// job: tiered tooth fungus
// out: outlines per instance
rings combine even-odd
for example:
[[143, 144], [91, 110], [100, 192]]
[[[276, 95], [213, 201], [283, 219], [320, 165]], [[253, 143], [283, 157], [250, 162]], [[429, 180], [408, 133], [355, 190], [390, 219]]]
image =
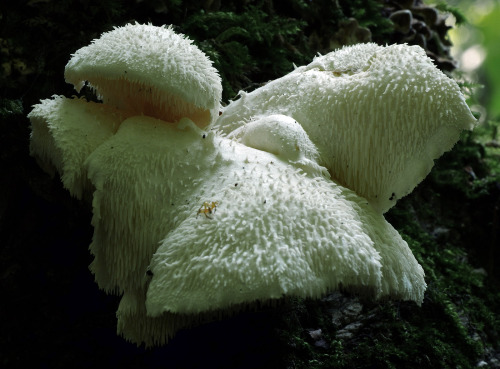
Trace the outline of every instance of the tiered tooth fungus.
[[372, 44], [357, 45], [332, 52], [232, 102], [220, 116], [221, 80], [208, 58], [185, 37], [175, 34], [171, 28], [135, 24], [117, 28], [75, 53], [66, 67], [65, 78], [79, 90], [87, 81], [104, 103], [58, 97], [40, 102], [29, 115], [32, 125], [30, 150], [46, 171], [59, 173], [64, 186], [74, 196], [92, 201], [94, 234], [90, 248], [94, 258], [91, 269], [102, 290], [123, 295], [118, 311], [118, 332], [133, 342], [157, 345], [166, 343], [179, 329], [255, 302], [274, 301], [286, 295], [316, 297], [341, 287], [378, 297], [387, 296], [422, 303], [426, 286], [423, 271], [403, 239], [381, 215], [428, 174], [434, 159], [452, 147], [462, 129], [471, 129], [475, 122], [456, 84], [436, 69], [420, 48], [403, 45], [383, 47]]

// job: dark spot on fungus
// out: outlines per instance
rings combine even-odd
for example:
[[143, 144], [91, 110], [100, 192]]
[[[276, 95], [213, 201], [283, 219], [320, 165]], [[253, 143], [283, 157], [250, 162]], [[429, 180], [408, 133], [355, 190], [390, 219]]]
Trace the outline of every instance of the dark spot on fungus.
[[149, 269], [147, 269], [146, 274], [147, 276], [152, 277], [153, 275], [152, 271]]
[[394, 200], [396, 195], [395, 195], [394, 191], [389, 199], [390, 201]]
[[238, 186], [238, 183], [235, 183], [235, 187]]
[[203, 134], [202, 138], [205, 139], [206, 138], [206, 134]]

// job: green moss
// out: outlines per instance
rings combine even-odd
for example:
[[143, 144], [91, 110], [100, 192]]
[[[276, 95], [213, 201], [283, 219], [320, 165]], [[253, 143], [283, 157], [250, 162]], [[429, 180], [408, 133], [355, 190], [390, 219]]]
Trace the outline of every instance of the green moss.
[[[335, 338], [340, 328], [332, 325], [330, 312], [323, 301], [294, 300], [287, 315], [289, 319], [282, 335], [289, 345], [288, 365], [300, 368], [473, 368], [483, 357], [486, 347], [498, 347], [500, 343], [500, 296], [494, 275], [488, 275], [479, 260], [472, 259], [470, 232], [474, 235], [483, 234], [485, 225], [473, 217], [469, 218], [462, 215], [477, 203], [489, 202], [498, 196], [490, 186], [494, 180], [481, 181], [476, 187], [469, 185], [470, 179], [460, 174], [455, 178], [449, 176], [448, 171], [462, 171], [463, 164], [473, 162], [482, 166], [478, 172], [485, 178], [493, 175], [485, 161], [489, 153], [471, 137], [466, 135], [453, 151], [440, 160], [427, 180], [411, 195], [403, 199], [386, 215], [408, 243], [414, 254], [425, 270], [428, 287], [423, 305], [419, 307], [413, 303], [384, 301], [380, 302], [364, 301], [363, 312], [358, 319], [363, 325], [351, 338]], [[324, 338], [329, 340], [329, 348], [317, 347], [305, 328], [322, 329]], [[446, 230], [440, 234], [436, 229]]]
[[14, 100], [4, 99], [0, 98], [0, 118], [5, 118], [11, 115], [18, 115], [23, 113], [23, 109], [22, 102], [21, 100]]
[[254, 80], [256, 88], [259, 81], [272, 79], [291, 71], [294, 62], [301, 64], [305, 60], [303, 55], [296, 49], [288, 49], [283, 47], [284, 43], [289, 44], [296, 43], [294, 39], [304, 25], [303, 21], [285, 18], [266, 13], [263, 9], [256, 6], [248, 6], [243, 8], [243, 12], [223, 11], [210, 12], [200, 11], [193, 14], [182, 24], [181, 31], [189, 35], [197, 41], [197, 45], [214, 61], [214, 65], [220, 72], [223, 82], [224, 101], [234, 97], [239, 90], [249, 88]]

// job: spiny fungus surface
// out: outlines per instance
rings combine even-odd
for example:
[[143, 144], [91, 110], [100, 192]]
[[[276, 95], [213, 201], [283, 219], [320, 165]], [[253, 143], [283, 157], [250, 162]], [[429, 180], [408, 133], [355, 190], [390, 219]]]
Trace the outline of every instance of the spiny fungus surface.
[[52, 175], [57, 171], [61, 175], [61, 179], [64, 186], [72, 195], [79, 199], [83, 196], [91, 197], [93, 188], [87, 177], [87, 169], [84, 163], [89, 154], [93, 152], [98, 146], [112, 136], [116, 131], [123, 118], [123, 114], [115, 108], [106, 105], [89, 102], [83, 99], [68, 99], [61, 96], [55, 96], [50, 100], [42, 100], [40, 104], [36, 104], [28, 116], [31, 122], [30, 154], [36, 158], [40, 166]]
[[[98, 281], [120, 286], [124, 294], [118, 313], [119, 329], [128, 339], [150, 345], [164, 342], [177, 330], [217, 311], [236, 310], [251, 302], [278, 299], [286, 295], [317, 297], [340, 285], [353, 290], [369, 290], [373, 297], [388, 296], [421, 302], [426, 287], [423, 271], [398, 233], [364, 199], [315, 172], [318, 163], [313, 164], [310, 172], [294, 166], [284, 157], [248, 147], [225, 138], [201, 131], [187, 119], [175, 126], [147, 117], [132, 117], [122, 123], [116, 134], [89, 156], [89, 165], [100, 172], [88, 171], [96, 187], [95, 198], [100, 208], [94, 208], [94, 242], [98, 242], [92, 267]], [[139, 170], [122, 165], [126, 149], [128, 157], [147, 163]], [[211, 213], [199, 212], [207, 202]]]
[[429, 172], [435, 159], [454, 145], [463, 129], [473, 129], [476, 123], [456, 83], [437, 69], [420, 46], [394, 45], [385, 47], [374, 44], [361, 44], [341, 49], [317, 58], [307, 66], [297, 68], [289, 74], [247, 94], [242, 92], [239, 99], [229, 104], [213, 127], [228, 134], [254, 121], [270, 115], [281, 114], [291, 117], [298, 122], [316, 145], [320, 155], [320, 164], [326, 167], [334, 180], [363, 196], [380, 212], [386, 212], [400, 198], [408, 194]]
[[148, 289], [146, 305], [149, 315], [157, 316], [164, 312], [196, 314], [202, 312], [224, 309], [247, 302], [278, 299], [285, 295], [319, 297], [329, 290], [343, 286], [357, 291], [368, 285], [374, 297], [385, 295], [422, 302], [425, 289], [423, 271], [398, 233], [362, 197], [322, 176], [311, 175], [274, 155], [220, 138], [216, 138], [222, 163], [211, 178], [207, 178], [199, 193], [202, 199], [215, 200], [219, 203], [213, 216], [200, 218], [194, 211], [167, 235], [153, 257], [150, 267], [152, 279]]
[[278, 156], [282, 159], [302, 168], [304, 170], [311, 173], [313, 171], [320, 175], [324, 175], [329, 176], [325, 168], [318, 165], [319, 157], [319, 153], [315, 145], [309, 138], [307, 134], [299, 123], [292, 118], [284, 115], [269, 115], [253, 121], [231, 132], [228, 136], [228, 138], [234, 139], [249, 147], [268, 152]]
[[94, 236], [90, 249], [95, 257], [91, 267], [97, 282], [102, 289], [111, 292], [116, 291], [120, 292], [141, 288], [146, 282], [146, 269], [162, 238], [175, 228], [190, 214], [195, 214], [203, 201], [197, 192], [204, 183], [214, 175], [218, 161], [217, 156], [218, 152], [213, 144], [212, 135], [203, 139], [203, 132], [186, 117], [177, 124], [169, 124], [151, 117], [135, 116], [122, 122], [116, 134], [101, 145], [90, 154], [85, 164], [88, 168], [89, 178], [94, 185], [93, 216]]
[[[408, 193], [427, 172], [434, 158], [453, 145], [461, 128], [470, 128], [474, 122], [455, 84], [438, 73], [419, 49], [402, 46], [384, 48], [373, 44], [354, 46], [315, 59], [309, 66], [302, 67], [229, 105], [217, 122], [221, 89], [220, 78], [205, 55], [181, 35], [176, 35], [171, 28], [135, 24], [115, 29], [75, 53], [66, 67], [66, 79], [80, 89], [87, 80], [103, 100], [103, 105], [61, 97], [41, 101], [29, 115], [32, 123], [31, 152], [46, 169], [59, 172], [65, 187], [76, 197], [92, 197], [94, 235], [90, 248], [94, 258], [91, 269], [100, 288], [123, 296], [117, 312], [119, 333], [131, 341], [148, 345], [164, 344], [180, 329], [256, 302], [277, 300], [286, 295], [317, 297], [340, 287], [364, 292], [376, 298], [385, 296], [422, 302], [426, 286], [423, 270], [400, 235], [387, 223], [382, 214], [400, 195]], [[390, 200], [376, 200], [387, 195], [387, 191], [395, 191]]]
[[65, 69], [66, 81], [74, 85], [78, 92], [87, 81], [103, 102], [129, 112], [129, 115], [149, 115], [170, 122], [176, 122], [184, 117], [188, 117], [201, 127], [208, 125], [218, 114], [222, 89], [218, 72], [213, 68], [212, 63], [190, 40], [174, 32], [172, 27], [158, 27], [151, 25], [129, 24], [105, 33], [91, 44], [76, 51], [72, 56]]

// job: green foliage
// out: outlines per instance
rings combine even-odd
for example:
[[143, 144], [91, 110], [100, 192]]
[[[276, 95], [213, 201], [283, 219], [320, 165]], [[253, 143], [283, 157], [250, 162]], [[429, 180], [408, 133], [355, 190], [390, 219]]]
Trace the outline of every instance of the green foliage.
[[493, 119], [500, 120], [500, 68], [498, 67], [500, 64], [500, 48], [498, 42], [498, 36], [500, 33], [500, 24], [498, 20], [500, 16], [500, 4], [497, 2], [495, 7], [486, 15], [482, 18], [478, 25], [479, 28], [482, 33], [483, 40], [482, 45], [487, 51], [487, 54], [484, 63], [484, 67], [487, 75], [486, 86], [487, 106], [492, 118]]
[[384, 2], [372, 0], [348, 0], [346, 1], [339, 1], [346, 16], [354, 18], [359, 22], [360, 26], [369, 28], [372, 34], [373, 41], [374, 41], [380, 44], [386, 44], [389, 40], [389, 36], [394, 30], [392, 22], [384, 15]]
[[22, 102], [21, 100], [17, 100], [1, 99], [0, 97], [0, 118], [6, 118], [12, 115], [18, 115], [23, 113], [23, 109]]
[[240, 13], [219, 11], [215, 12], [209, 12], [201, 11], [189, 17], [181, 26], [182, 31], [194, 38], [201, 49], [214, 61], [214, 65], [220, 72], [223, 82], [224, 100], [234, 97], [239, 90], [244, 89], [252, 85], [252, 81], [265, 81], [287, 73], [292, 69], [294, 61], [300, 64], [304, 61], [304, 57], [297, 49], [283, 47], [286, 43], [291, 45], [294, 38], [304, 26], [304, 22], [270, 15], [255, 6], [248, 6]]
[[457, 26], [458, 25], [463, 25], [469, 23], [466, 16], [460, 8], [453, 6], [449, 4], [444, 1], [438, 1], [435, 7], [442, 12], [446, 13], [446, 12], [451, 14], [455, 17]]

